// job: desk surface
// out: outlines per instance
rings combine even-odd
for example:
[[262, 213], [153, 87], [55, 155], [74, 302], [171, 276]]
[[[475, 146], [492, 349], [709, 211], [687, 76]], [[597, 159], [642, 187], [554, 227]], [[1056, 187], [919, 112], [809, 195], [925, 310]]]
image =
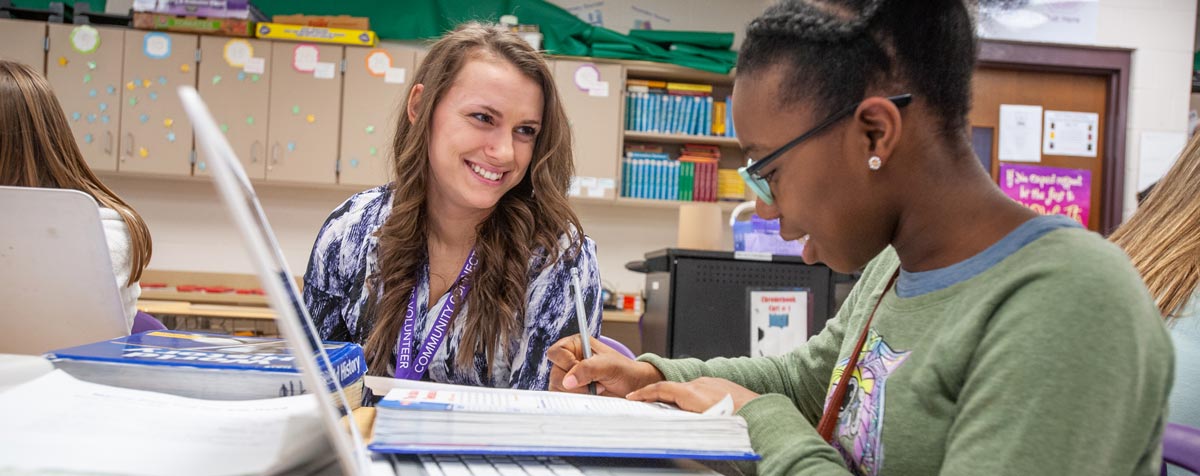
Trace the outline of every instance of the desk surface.
[[198, 316], [207, 317], [274, 320], [276, 316], [274, 310], [268, 307], [212, 304], [199, 304], [183, 301], [142, 300], [137, 301], [137, 309], [150, 314]]

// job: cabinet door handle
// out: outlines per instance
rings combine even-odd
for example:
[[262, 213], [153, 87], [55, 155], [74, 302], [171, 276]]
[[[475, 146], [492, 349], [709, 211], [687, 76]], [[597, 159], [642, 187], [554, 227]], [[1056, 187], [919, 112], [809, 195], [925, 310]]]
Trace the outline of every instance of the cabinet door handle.
[[124, 161], [133, 156], [134, 144], [134, 137], [132, 133], [127, 133], [126, 137], [127, 143], [125, 148], [125, 152], [120, 160]]
[[252, 163], [256, 163], [259, 159], [259, 154], [262, 147], [262, 143], [257, 140], [252, 143], [250, 158]]
[[103, 150], [105, 155], [112, 155], [113, 151], [113, 135], [112, 131], [105, 131], [106, 139], [105, 145]]
[[279, 160], [280, 146], [278, 142], [276, 142], [272, 145], [271, 152], [271, 157], [270, 162], [268, 165], [267, 170], [273, 170], [273, 166], [278, 164]]

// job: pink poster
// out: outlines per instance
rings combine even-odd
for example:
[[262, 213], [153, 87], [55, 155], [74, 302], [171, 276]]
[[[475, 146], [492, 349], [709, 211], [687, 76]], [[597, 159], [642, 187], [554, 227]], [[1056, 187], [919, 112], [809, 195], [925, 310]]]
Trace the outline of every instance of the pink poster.
[[999, 182], [1001, 190], [1012, 199], [1041, 214], [1060, 214], [1072, 218], [1086, 227], [1089, 219], [1091, 180], [1090, 171], [1084, 170], [1001, 163]]

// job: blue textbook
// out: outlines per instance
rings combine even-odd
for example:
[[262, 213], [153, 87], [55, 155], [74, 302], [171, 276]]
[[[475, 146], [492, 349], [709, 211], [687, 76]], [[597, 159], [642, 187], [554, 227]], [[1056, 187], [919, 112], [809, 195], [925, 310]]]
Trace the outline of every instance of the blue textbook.
[[687, 412], [667, 405], [629, 401], [624, 399], [552, 392], [466, 387], [419, 382], [393, 388], [377, 406], [370, 450], [381, 453], [567, 456], [758, 460], [752, 448], [745, 420], [732, 414], [732, 399], [703, 414]]
[[[218, 400], [245, 400], [309, 394], [285, 340], [278, 338], [245, 337], [184, 331], [161, 330], [145, 332], [109, 340], [50, 352], [46, 356], [57, 367], [79, 379], [95, 383], [167, 393], [188, 397]], [[325, 347], [334, 366], [333, 372], [324, 372], [330, 392], [332, 384], [331, 378], [338, 378], [353, 406], [361, 404], [366, 366], [362, 347], [353, 343], [325, 342]]]

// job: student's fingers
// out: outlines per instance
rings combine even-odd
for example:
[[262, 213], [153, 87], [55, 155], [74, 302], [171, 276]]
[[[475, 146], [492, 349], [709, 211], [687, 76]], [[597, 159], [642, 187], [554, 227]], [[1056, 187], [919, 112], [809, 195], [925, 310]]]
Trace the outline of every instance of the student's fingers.
[[622, 370], [623, 366], [622, 359], [628, 361], [624, 356], [602, 355], [595, 355], [589, 359], [582, 360], [563, 376], [562, 386], [568, 390], [581, 389], [585, 391], [588, 383], [594, 382], [607, 388], [628, 388], [630, 383], [622, 381], [627, 379]]
[[547, 352], [547, 358], [555, 368], [562, 369], [564, 373], [574, 367], [582, 356], [579, 350], [579, 335], [574, 335], [559, 340], [550, 347]]
[[690, 409], [686, 408], [683, 402], [689, 399], [691, 392], [687, 384], [675, 382], [665, 381], [652, 384], [632, 392], [625, 397], [630, 400], [649, 402], [658, 402], [674, 404], [683, 409], [691, 411]]

